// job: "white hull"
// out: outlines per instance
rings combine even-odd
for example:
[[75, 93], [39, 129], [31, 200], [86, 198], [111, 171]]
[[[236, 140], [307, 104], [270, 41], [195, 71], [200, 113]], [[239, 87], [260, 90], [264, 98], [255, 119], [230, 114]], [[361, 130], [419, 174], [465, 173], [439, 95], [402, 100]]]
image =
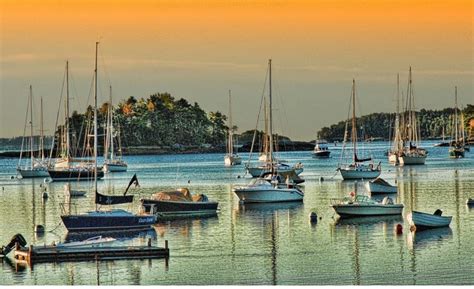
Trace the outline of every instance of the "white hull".
[[274, 202], [302, 201], [304, 196], [302, 192], [294, 188], [285, 189], [279, 188], [275, 188], [270, 185], [269, 186], [241, 187], [237, 187], [233, 189], [234, 193], [238, 196], [241, 202], [248, 203]]
[[367, 182], [366, 187], [368, 192], [372, 194], [380, 193], [391, 194], [399, 192], [397, 186], [388, 186], [374, 183], [370, 182]]
[[398, 158], [400, 165], [423, 165], [425, 164], [426, 156], [400, 156]]
[[398, 156], [396, 154], [390, 153], [389, 154], [388, 159], [389, 163], [396, 164], [398, 164]]
[[128, 167], [127, 164], [119, 164], [107, 163], [103, 165], [103, 168], [104, 172], [126, 172]]
[[45, 168], [35, 168], [33, 169], [17, 169], [17, 171], [21, 176], [23, 178], [37, 178], [44, 177], [42, 178], [49, 177], [49, 175], [48, 170]]
[[344, 180], [359, 179], [372, 179], [376, 178], [380, 175], [381, 171], [379, 170], [361, 170], [346, 168], [341, 168], [340, 171], [341, 175]]
[[415, 211], [411, 211], [413, 212], [407, 215], [407, 219], [411, 225], [415, 225], [418, 228], [425, 229], [443, 227], [449, 226], [450, 223], [452, 219], [452, 216], [441, 216], [430, 214]]
[[237, 155], [226, 155], [224, 158], [224, 162], [225, 166], [229, 166], [240, 165], [242, 161], [241, 157]]
[[402, 215], [403, 205], [401, 204], [386, 205], [378, 204], [337, 204], [332, 206], [338, 215], [343, 216], [371, 216], [392, 215]]

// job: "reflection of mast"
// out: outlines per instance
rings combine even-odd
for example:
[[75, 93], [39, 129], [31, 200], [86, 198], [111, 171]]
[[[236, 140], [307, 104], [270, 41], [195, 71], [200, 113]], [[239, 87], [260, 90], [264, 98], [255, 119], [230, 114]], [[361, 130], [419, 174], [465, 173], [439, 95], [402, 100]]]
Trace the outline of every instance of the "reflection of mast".
[[271, 231], [271, 260], [272, 266], [271, 264], [272, 276], [272, 285], [277, 285], [277, 249], [276, 242], [277, 244], [276, 235], [276, 229], [278, 221], [278, 216], [277, 212], [273, 212], [272, 216]]
[[358, 231], [358, 227], [354, 226], [355, 229], [354, 234], [354, 243], [353, 252], [354, 262], [353, 266], [354, 272], [354, 278], [353, 285], [360, 285], [360, 245]]
[[461, 202], [460, 198], [459, 181], [459, 177], [458, 170], [454, 170], [454, 191], [455, 195], [456, 211], [456, 227], [458, 239], [458, 248], [461, 248], [461, 240], [460, 242], [461, 235], [460, 216], [460, 206]]

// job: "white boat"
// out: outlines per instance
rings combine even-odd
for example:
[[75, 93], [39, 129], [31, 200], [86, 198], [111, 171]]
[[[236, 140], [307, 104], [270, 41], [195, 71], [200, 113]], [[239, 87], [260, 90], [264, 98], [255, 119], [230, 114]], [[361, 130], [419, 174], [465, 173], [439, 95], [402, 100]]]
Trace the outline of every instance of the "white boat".
[[112, 92], [112, 88], [110, 85], [110, 97], [108, 105], [107, 124], [107, 129], [105, 145], [103, 170], [107, 173], [112, 172], [126, 172], [128, 167], [127, 163], [122, 159], [121, 150], [120, 134], [117, 135], [118, 144], [119, 148], [119, 156], [115, 156], [114, 145], [114, 140], [116, 139], [115, 132], [113, 124], [113, 111]]
[[349, 197], [342, 199], [335, 199], [331, 200], [333, 209], [337, 212], [336, 213], [342, 217], [370, 216], [391, 215], [401, 215], [403, 208], [403, 204], [394, 204], [392, 198], [386, 197], [379, 203], [371, 199], [367, 196], [363, 195], [357, 195], [354, 197]]
[[117, 240], [115, 238], [109, 237], [95, 236], [82, 241], [78, 241], [62, 243], [57, 244], [56, 247], [60, 248], [65, 247], [95, 247], [100, 246], [103, 244], [113, 242]]
[[292, 166], [282, 163], [276, 162], [278, 163], [262, 163], [258, 166], [248, 167], [247, 168], [248, 173], [254, 177], [259, 177], [263, 175], [272, 171], [272, 169], [279, 172], [281, 174], [288, 174], [293, 172], [297, 175], [301, 174], [304, 170], [304, 166], [300, 163], [298, 163]]
[[[34, 155], [34, 151], [33, 112], [33, 97], [32, 86], [30, 85], [29, 89], [30, 91], [28, 100], [28, 104], [27, 111], [29, 111], [29, 122], [27, 118], [26, 122], [29, 123], [30, 127], [29, 147], [30, 161], [27, 165], [21, 166], [23, 153], [24, 153], [23, 148], [24, 146], [25, 136], [23, 137], [19, 161], [18, 163], [17, 172], [22, 178], [34, 178], [43, 177], [41, 178], [49, 177], [47, 166], [44, 153], [44, 144], [43, 127], [42, 116], [43, 112], [42, 107], [42, 98], [41, 101], [41, 133], [39, 147], [39, 155], [36, 159]], [[25, 130], [26, 128], [26, 123], [25, 124]]]
[[397, 186], [394, 186], [390, 184], [386, 181], [381, 178], [377, 178], [377, 179], [367, 182], [366, 185], [367, 191], [372, 194], [382, 193], [383, 194], [390, 194], [397, 193], [398, 189]]
[[415, 226], [417, 230], [436, 228], [449, 226], [453, 216], [441, 216], [442, 212], [441, 210], [436, 210], [434, 214], [430, 214], [417, 211], [413, 211], [407, 215], [407, 219], [410, 224]]
[[265, 179], [261, 178], [253, 179], [249, 185], [241, 186], [235, 186], [232, 191], [238, 196], [241, 202], [246, 203], [276, 202], [303, 201], [304, 193], [296, 186], [290, 186], [290, 187], [276, 183], [272, 183]]
[[238, 154], [234, 153], [234, 143], [233, 139], [234, 129], [232, 121], [231, 96], [231, 92], [229, 89], [229, 125], [227, 143], [227, 152], [224, 158], [224, 165], [227, 166], [232, 166], [241, 164], [242, 160], [241, 158]]
[[[359, 159], [357, 153], [357, 128], [355, 110], [355, 103], [356, 105], [355, 96], [355, 80], [353, 80], [352, 91], [352, 130], [351, 134], [352, 150], [352, 163], [348, 164], [340, 164], [337, 170], [341, 173], [341, 175], [344, 180], [363, 179], [371, 179], [375, 178], [379, 176], [381, 172], [381, 163], [375, 166], [371, 158], [367, 158]], [[344, 150], [346, 142], [346, 137], [348, 134], [347, 130], [348, 126], [346, 122], [346, 127], [344, 139], [344, 144], [343, 151], [341, 155], [341, 161], [344, 156]], [[372, 162], [368, 164], [364, 163], [370, 161]]]
[[327, 141], [321, 140], [320, 141], [319, 138], [315, 141], [315, 146], [313, 152], [313, 157], [318, 158], [329, 158], [331, 152], [330, 151], [328, 146]]
[[402, 117], [403, 128], [401, 126], [401, 140], [402, 138], [401, 148], [394, 152], [398, 157], [398, 163], [401, 165], [424, 165], [427, 155], [426, 150], [419, 147], [419, 141], [421, 138], [416, 113], [414, 107], [415, 100], [413, 92], [412, 81], [412, 71], [410, 66], [409, 71], [409, 76], [407, 92], [407, 107]]
[[[246, 203], [274, 202], [303, 201], [304, 194], [298, 187], [294, 185], [290, 179], [290, 172], [294, 174], [293, 169], [289, 170], [285, 176], [287, 179], [288, 184], [281, 184], [279, 180], [278, 181], [279, 174], [284, 175], [281, 167], [290, 168], [289, 166], [278, 163], [273, 156], [273, 140], [272, 117], [272, 111], [271, 60], [270, 58], [268, 65], [269, 77], [269, 125], [268, 142], [269, 146], [268, 155], [269, 159], [266, 164], [258, 168], [254, 168], [247, 166], [247, 168], [252, 175], [261, 176], [267, 171], [272, 175], [270, 181], [260, 177], [254, 180], [249, 184], [245, 186], [237, 186], [233, 188], [234, 193], [237, 195], [241, 202]], [[301, 166], [299, 174], [303, 168]]]

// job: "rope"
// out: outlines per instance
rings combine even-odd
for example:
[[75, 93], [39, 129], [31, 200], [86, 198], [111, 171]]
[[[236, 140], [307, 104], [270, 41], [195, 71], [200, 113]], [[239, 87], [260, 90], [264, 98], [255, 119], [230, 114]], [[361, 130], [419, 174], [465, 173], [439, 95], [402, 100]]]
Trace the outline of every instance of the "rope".
[[46, 231], [49, 233], [54, 231], [60, 226], [62, 222], [60, 222], [56, 225], [56, 228], [55, 226], [52, 230]]

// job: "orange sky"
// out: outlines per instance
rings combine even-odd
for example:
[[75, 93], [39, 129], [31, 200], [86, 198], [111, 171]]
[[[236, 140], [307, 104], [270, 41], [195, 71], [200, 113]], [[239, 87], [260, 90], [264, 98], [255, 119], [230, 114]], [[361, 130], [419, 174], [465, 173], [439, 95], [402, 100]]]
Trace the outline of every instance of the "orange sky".
[[[289, 116], [289, 127], [299, 127], [292, 137], [310, 140], [318, 128], [344, 118], [346, 109], [346, 97], [350, 92], [350, 79], [357, 78], [360, 90], [361, 113], [393, 110], [394, 75], [399, 71], [405, 79], [409, 64], [413, 66], [419, 107], [442, 108], [452, 105], [452, 86], [460, 86], [460, 98], [463, 103], [473, 103], [473, 22], [472, 1], [420, 1], [414, 0], [370, 1], [197, 1], [105, 0], [99, 1], [1, 0], [1, 41], [2, 105], [11, 98], [13, 108], [2, 112], [0, 137], [21, 134], [23, 119], [17, 119], [18, 127], [5, 126], [6, 120], [23, 114], [28, 84], [38, 87], [37, 93], [51, 102], [57, 101], [60, 82], [65, 59], [69, 59], [75, 72], [79, 94], [87, 94], [93, 59], [94, 42], [100, 38], [101, 49], [112, 84], [116, 83], [117, 98], [124, 98], [130, 95], [145, 97], [156, 91], [171, 91], [174, 95], [199, 102], [204, 109], [227, 111], [225, 93], [230, 87], [238, 99], [234, 109], [235, 121], [242, 130], [254, 127], [257, 109], [247, 110], [257, 106], [264, 78], [266, 61], [271, 56], [274, 60], [278, 85], [287, 116], [299, 112], [313, 116], [303, 124]], [[386, 101], [377, 101], [381, 97]]]

